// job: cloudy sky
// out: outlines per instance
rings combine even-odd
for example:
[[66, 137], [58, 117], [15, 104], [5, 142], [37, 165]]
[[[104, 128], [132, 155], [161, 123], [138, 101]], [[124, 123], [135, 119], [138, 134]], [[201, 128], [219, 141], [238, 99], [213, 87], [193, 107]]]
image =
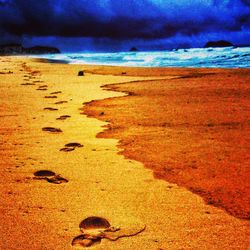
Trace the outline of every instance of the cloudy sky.
[[250, 0], [0, 0], [0, 43], [21, 42], [27, 46], [38, 44], [56, 46], [65, 51], [86, 51], [90, 50], [107, 51], [127, 50], [132, 46], [136, 46], [142, 50], [151, 50], [168, 49], [184, 47], [202, 47], [207, 41], [224, 39], [237, 44], [250, 44]]

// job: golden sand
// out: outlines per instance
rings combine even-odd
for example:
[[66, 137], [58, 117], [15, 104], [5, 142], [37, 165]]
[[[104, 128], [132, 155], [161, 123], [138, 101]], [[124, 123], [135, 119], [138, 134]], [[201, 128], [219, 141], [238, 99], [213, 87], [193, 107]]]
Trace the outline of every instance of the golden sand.
[[[100, 119], [111, 120], [111, 117], [105, 117], [107, 110], [102, 110], [99, 119], [92, 118], [82, 114], [83, 103], [106, 98], [125, 96], [125, 93], [103, 90], [101, 86], [109, 84], [144, 81], [161, 78], [168, 79], [191, 71], [186, 69], [173, 70], [167, 74], [153, 69], [134, 69], [93, 66], [50, 64], [23, 58], [1, 57], [0, 66], [0, 137], [0, 172], [1, 180], [0, 184], [1, 196], [0, 212], [1, 216], [0, 239], [0, 249], [78, 249], [72, 245], [72, 240], [81, 234], [79, 224], [85, 219], [92, 216], [98, 216], [107, 220], [109, 224], [118, 230], [113, 234], [126, 236], [113, 241], [103, 236], [92, 249], [116, 249], [120, 250], [143, 249], [248, 249], [249, 222], [233, 217], [223, 210], [205, 204], [202, 198], [184, 188], [162, 180], [155, 179], [151, 170], [147, 169], [138, 161], [126, 159], [120, 153], [117, 139], [96, 138], [97, 134], [104, 130], [103, 126], [109, 124]], [[38, 170], [48, 170], [52, 176], [40, 178]], [[82, 77], [77, 76], [78, 71], [84, 69], [87, 73]], [[116, 105], [111, 100], [108, 110]], [[119, 135], [122, 131], [117, 128]]]

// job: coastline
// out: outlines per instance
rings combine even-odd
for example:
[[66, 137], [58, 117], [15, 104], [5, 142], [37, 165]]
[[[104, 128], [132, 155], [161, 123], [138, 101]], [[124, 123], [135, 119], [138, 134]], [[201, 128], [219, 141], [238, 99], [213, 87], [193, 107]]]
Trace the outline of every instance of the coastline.
[[[82, 103], [88, 103], [94, 100], [115, 100], [125, 94], [102, 89], [103, 85], [137, 82], [167, 77], [154, 68], [146, 70], [131, 68], [40, 63], [32, 59], [1, 57], [1, 120], [1, 135], [3, 139], [1, 145], [1, 194], [3, 202], [0, 207], [2, 221], [0, 247], [4, 249], [72, 249], [71, 241], [80, 233], [78, 224], [89, 216], [100, 216], [107, 219], [113, 226], [119, 226], [124, 233], [133, 233], [146, 226], [146, 230], [137, 236], [120, 239], [114, 242], [104, 239], [92, 248], [99, 249], [199, 249], [200, 247], [210, 249], [248, 249], [249, 222], [230, 216], [222, 210], [205, 204], [200, 197], [177, 185], [153, 178], [151, 170], [145, 169], [141, 163], [133, 160], [125, 159], [117, 147], [119, 140], [95, 138], [109, 123], [100, 121], [107, 117], [98, 114], [98, 119], [89, 118], [81, 114]], [[69, 182], [58, 185], [42, 180], [34, 179], [34, 172], [43, 169], [54, 171], [63, 177]], [[83, 147], [74, 149], [71, 153], [60, 151], [66, 143], [81, 143]], [[179, 72], [186, 75], [192, 74], [192, 69], [179, 69], [169, 72], [170, 77], [178, 77]], [[42, 131], [44, 127], [60, 128], [63, 133], [53, 133]], [[83, 77], [77, 77], [78, 71], [83, 69], [87, 74]], [[70, 115], [69, 119], [57, 120], [61, 115]], [[211, 72], [205, 69], [201, 72]]]

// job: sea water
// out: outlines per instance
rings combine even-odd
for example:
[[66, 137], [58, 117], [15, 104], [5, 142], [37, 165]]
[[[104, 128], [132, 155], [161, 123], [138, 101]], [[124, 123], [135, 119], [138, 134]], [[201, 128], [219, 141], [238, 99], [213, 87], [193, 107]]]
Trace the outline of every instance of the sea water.
[[144, 67], [205, 67], [214, 68], [212, 67], [221, 68], [250, 68], [250, 47], [227, 47], [225, 48], [199, 48], [183, 49], [168, 51], [142, 52], [127, 52], [105, 53], [84, 52], [82, 53], [67, 53], [48, 55], [36, 56], [36, 57], [62, 61], [62, 60], [71, 64], [83, 64], [106, 65], [121, 66]]

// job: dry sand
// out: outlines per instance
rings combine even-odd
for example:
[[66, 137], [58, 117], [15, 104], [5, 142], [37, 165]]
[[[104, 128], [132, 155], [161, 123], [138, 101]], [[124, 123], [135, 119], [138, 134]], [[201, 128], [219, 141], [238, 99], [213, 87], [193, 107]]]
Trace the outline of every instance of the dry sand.
[[[126, 237], [113, 241], [104, 238], [100, 244], [96, 244], [92, 249], [116, 249], [120, 250], [139, 249], [248, 249], [249, 222], [233, 217], [223, 210], [205, 204], [202, 198], [186, 189], [162, 180], [155, 179], [151, 170], [144, 168], [143, 164], [137, 161], [126, 159], [119, 153], [118, 140], [95, 138], [107, 123], [81, 114], [82, 103], [113, 97], [124, 96], [124, 93], [102, 90], [102, 85], [135, 81], [144, 81], [156, 78], [170, 78], [190, 71], [185, 69], [172, 71], [166, 75], [151, 69], [146, 70], [91, 66], [50, 64], [23, 58], [0, 57], [0, 158], [0, 183], [1, 197], [0, 212], [1, 216], [0, 239], [0, 249], [77, 249], [71, 245], [73, 238], [80, 235], [79, 222], [90, 216], [99, 216], [107, 219], [111, 225], [120, 228], [117, 234], [133, 234], [146, 227], [144, 231], [134, 237]], [[49, 170], [61, 175], [62, 184], [55, 184], [59, 179], [49, 182], [45, 179], [34, 178], [34, 173], [39, 170]], [[82, 69], [86, 69], [87, 74], [83, 77], [78, 77], [77, 72]], [[69, 143], [77, 143], [83, 147], [64, 146]]]

